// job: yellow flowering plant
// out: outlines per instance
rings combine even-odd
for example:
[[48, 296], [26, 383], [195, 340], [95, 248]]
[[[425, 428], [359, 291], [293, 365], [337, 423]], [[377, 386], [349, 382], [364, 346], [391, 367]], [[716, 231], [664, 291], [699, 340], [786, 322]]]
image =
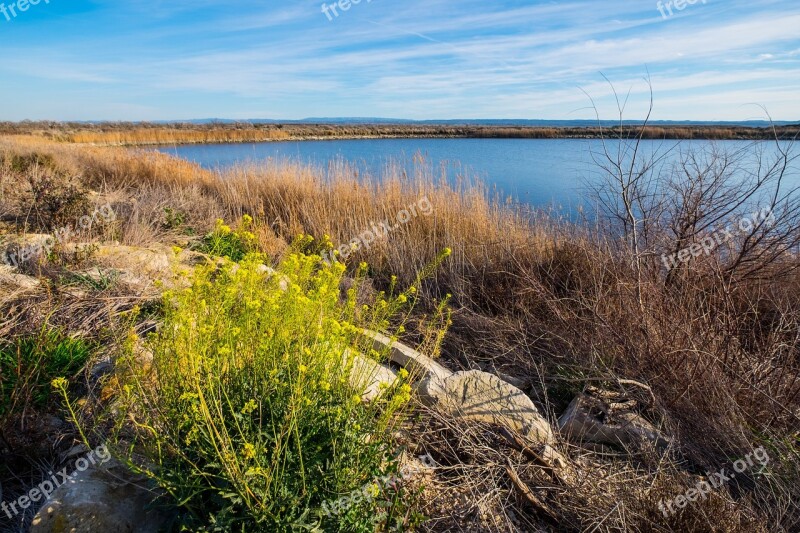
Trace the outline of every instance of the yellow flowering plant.
[[345, 265], [324, 262], [321, 257], [294, 251], [273, 270], [264, 268], [265, 257], [249, 253], [238, 263], [197, 267], [190, 287], [165, 293], [163, 326], [145, 341], [153, 362], [143, 367], [130, 346], [130, 354], [120, 359], [120, 402], [114, 406], [126, 416], [116, 417], [120, 446], [132, 467], [154, 479], [179, 505], [181, 526], [189, 530], [286, 531], [301, 526], [310, 530], [369, 532], [399, 525], [408, 528], [406, 508], [397, 501], [400, 493], [394, 494], [390, 504], [367, 500], [333, 516], [321, 512], [325, 503], [366, 485], [376, 477], [396, 473], [394, 430], [411, 397], [410, 376], [404, 371], [369, 402], [365, 401], [368, 382], [359, 375], [366, 359], [384, 359], [363, 334], [363, 328], [383, 329], [394, 321], [390, 314], [406, 314], [413, 303], [412, 292], [402, 297], [381, 295], [363, 306], [357, 304], [357, 287], [367, 268], [359, 268], [353, 288], [341, 293]]
[[247, 254], [256, 251], [257, 238], [253, 232], [253, 218], [248, 215], [244, 215], [235, 230], [229, 226], [221, 219], [216, 220], [214, 229], [204, 237], [198, 246], [198, 250], [213, 256], [227, 257], [233, 261], [241, 261]]

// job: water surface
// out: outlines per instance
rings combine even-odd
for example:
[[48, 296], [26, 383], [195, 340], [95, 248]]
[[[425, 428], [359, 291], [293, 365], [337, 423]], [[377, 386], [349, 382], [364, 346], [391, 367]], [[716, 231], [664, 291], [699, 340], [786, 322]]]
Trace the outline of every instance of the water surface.
[[[601, 140], [563, 139], [363, 139], [353, 140], [278, 142], [243, 144], [185, 145], [161, 147], [157, 150], [190, 160], [210, 169], [223, 169], [240, 163], [257, 162], [269, 159], [288, 159], [316, 165], [325, 170], [331, 162], [344, 159], [363, 171], [379, 177], [387, 162], [394, 161], [411, 168], [415, 154], [422, 155], [433, 167], [445, 166], [451, 179], [466, 175], [481, 179], [504, 196], [537, 207], [554, 207], [566, 213], [575, 213], [579, 207], [590, 209], [591, 205], [587, 187], [601, 183], [601, 173], [596, 162], [605, 147]], [[669, 151], [665, 164], [677, 160], [680, 153], [693, 149], [709, 150], [713, 144], [708, 141], [642, 141], [641, 152], [644, 156]], [[717, 141], [714, 146], [730, 150], [740, 150], [754, 146], [751, 141]]]

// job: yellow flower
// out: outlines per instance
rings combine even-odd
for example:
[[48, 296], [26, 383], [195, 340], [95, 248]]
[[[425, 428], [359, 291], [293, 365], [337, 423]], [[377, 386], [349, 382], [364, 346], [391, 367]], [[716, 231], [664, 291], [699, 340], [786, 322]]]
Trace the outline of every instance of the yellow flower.
[[244, 457], [248, 459], [252, 459], [255, 458], [256, 452], [255, 446], [254, 445], [250, 443], [246, 443], [244, 447], [243, 453]]
[[300, 365], [299, 368], [299, 372], [302, 374], [307, 372], [308, 368], [308, 367], [304, 365]]
[[66, 389], [69, 383], [68, 383], [67, 379], [63, 378], [64, 377], [60, 377], [52, 380], [51, 384], [53, 388], [57, 389], [62, 390]]
[[182, 248], [181, 248], [177, 246], [172, 246], [172, 250], [175, 255], [177, 255], [181, 253], [183, 251]]
[[402, 295], [398, 296], [397, 301], [398, 303], [403, 304], [407, 302], [407, 298], [405, 295], [401, 294]]
[[324, 391], [326, 392], [330, 390], [331, 389], [331, 385], [327, 382], [321, 382], [320, 384], [320, 388]]
[[373, 483], [374, 484], [371, 484], [368, 490], [372, 497], [375, 498], [380, 495], [380, 489], [378, 485]]
[[409, 374], [408, 370], [404, 368], [401, 368], [399, 371], [399, 375], [401, 379], [405, 379], [408, 378]]
[[257, 409], [258, 405], [256, 401], [252, 399], [247, 402], [243, 408], [242, 407], [241, 413], [245, 415], [248, 415]]
[[452, 255], [452, 249], [448, 247], [449, 248], [445, 248], [443, 254], [444, 257], [450, 257], [448, 256]]
[[355, 404], [361, 403], [362, 399], [362, 398], [360, 395], [356, 394], [351, 398], [351, 401]]

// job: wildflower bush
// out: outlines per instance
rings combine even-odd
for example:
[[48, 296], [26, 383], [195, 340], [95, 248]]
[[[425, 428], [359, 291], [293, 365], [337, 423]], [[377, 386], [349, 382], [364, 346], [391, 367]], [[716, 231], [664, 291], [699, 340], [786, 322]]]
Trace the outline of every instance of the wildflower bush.
[[225, 257], [234, 261], [240, 261], [249, 253], [254, 252], [256, 248], [256, 235], [252, 232], [253, 226], [253, 218], [245, 214], [235, 230], [226, 224], [221, 218], [216, 221], [214, 230], [203, 238], [198, 248], [202, 252], [215, 256]]
[[[263, 265], [264, 257], [250, 253], [239, 263], [228, 262], [220, 268], [198, 267], [190, 287], [165, 294], [165, 318], [159, 332], [145, 341], [153, 356], [152, 363], [142, 364], [133, 348], [140, 341], [131, 335], [119, 378], [121, 403], [115, 407], [127, 413], [118, 427], [116, 437], [133, 468], [150, 476], [179, 503], [181, 526], [193, 531], [365, 531], [413, 527], [401, 489], [355, 505], [334, 516], [323, 512], [324, 505], [373, 481], [377, 477], [397, 472], [396, 445], [391, 434], [411, 394], [407, 371], [393, 384], [382, 384], [379, 398], [368, 404], [361, 400], [369, 380], [357, 375], [369, 367], [357, 353], [379, 360], [384, 356], [364, 344], [363, 326], [386, 330], [390, 318], [412, 307], [416, 288], [387, 297], [382, 294], [369, 304], [357, 303], [356, 289], [340, 294], [344, 265], [326, 265], [320, 257], [294, 252], [273, 270]], [[358, 268], [356, 287], [367, 268]]]

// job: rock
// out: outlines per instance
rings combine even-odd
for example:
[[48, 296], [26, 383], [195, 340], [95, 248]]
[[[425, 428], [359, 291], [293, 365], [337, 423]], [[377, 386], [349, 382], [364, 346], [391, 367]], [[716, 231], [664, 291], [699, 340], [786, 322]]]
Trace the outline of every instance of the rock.
[[62, 454], [62, 462], [70, 459], [76, 458], [89, 452], [90, 451], [85, 445], [81, 443], [74, 446], [67, 451]]
[[554, 440], [553, 430], [547, 420], [543, 418], [530, 398], [520, 390], [492, 374], [474, 370], [454, 373], [442, 379], [432, 374], [419, 384], [417, 391], [423, 403], [436, 407], [449, 415], [463, 419], [499, 425], [514, 431], [523, 437], [537, 443], [552, 444]]
[[169, 521], [167, 514], [152, 507], [153, 491], [148, 489], [144, 480], [133, 478], [122, 465], [112, 462], [103, 467], [92, 467], [82, 472], [76, 472], [73, 477], [57, 488], [34, 517], [30, 532], [35, 533], [91, 533], [100, 531], [154, 533], [163, 529]]
[[8, 288], [14, 288], [22, 290], [31, 290], [39, 287], [40, 282], [37, 278], [17, 273], [17, 271], [14, 267], [6, 265], [0, 265], [0, 286], [4, 286]]
[[524, 379], [509, 375], [499, 371], [496, 371], [495, 374], [501, 379], [506, 382], [523, 391], [527, 390], [531, 388], [531, 384], [529, 380]]
[[614, 445], [630, 450], [641, 448], [643, 443], [648, 442], [663, 452], [667, 449], [670, 443], [656, 428], [635, 411], [638, 402], [626, 400], [616, 393], [591, 388], [575, 398], [559, 420], [559, 429], [563, 437], [571, 442], [579, 444], [586, 443]]
[[397, 364], [405, 368], [414, 375], [417, 379], [426, 379], [429, 377], [435, 377], [440, 379], [444, 379], [451, 375], [452, 372], [431, 358], [422, 354], [415, 350], [398, 342], [394, 342], [388, 337], [382, 334], [369, 330], [365, 330], [364, 335], [368, 338], [373, 340], [373, 346], [374, 350], [382, 354], [387, 353], [388, 360]]
[[346, 360], [353, 356], [353, 365], [350, 376], [350, 383], [353, 388], [359, 391], [364, 391], [361, 395], [363, 400], [369, 402], [373, 401], [379, 397], [382, 392], [381, 383], [390, 386], [397, 380], [397, 375], [393, 369], [387, 365], [380, 363], [361, 354], [353, 354], [348, 351], [345, 355]]
[[497, 425], [512, 431], [526, 441], [540, 445], [541, 460], [554, 469], [564, 470], [567, 465], [566, 458], [551, 446], [556, 443], [554, 433], [549, 423], [540, 413], [532, 401], [523, 391], [493, 374], [476, 370], [458, 372], [454, 373], [433, 359], [380, 333], [365, 329], [364, 335], [373, 341], [373, 349], [382, 354], [386, 353], [390, 361], [407, 369], [413, 378], [418, 380], [415, 388], [418, 396], [423, 403], [455, 418]]
[[55, 239], [52, 235], [40, 234], [25, 234], [23, 235], [6, 235], [0, 236], [0, 264], [3, 264], [16, 267], [29, 262], [38, 262], [45, 259], [56, 243]]
[[[162, 288], [171, 288], [188, 285], [188, 278], [197, 265], [211, 263], [205, 255], [189, 250], [182, 250], [177, 254], [173, 249], [159, 244], [148, 247], [135, 247], [116, 244], [101, 244], [91, 258], [100, 266], [79, 273], [96, 281], [113, 280], [121, 282], [138, 292], [159, 295]], [[161, 288], [155, 287], [154, 281], [160, 282]], [[87, 245], [71, 245], [75, 247]]]
[[41, 281], [31, 276], [15, 273], [14, 268], [4, 265], [0, 265], [0, 303], [10, 300], [28, 292], [35, 290], [41, 286]]
[[173, 273], [170, 258], [172, 251], [163, 246], [155, 246], [148, 248], [126, 246], [114, 244], [99, 246], [93, 257], [98, 262], [107, 267], [136, 273], [138, 276], [152, 279], [167, 278], [171, 277]]
[[530, 398], [522, 391], [492, 374], [476, 370], [453, 373], [435, 360], [382, 334], [365, 329], [364, 335], [373, 340], [373, 348], [380, 353], [386, 353], [389, 360], [407, 369], [418, 382], [416, 392], [424, 404], [436, 407], [448, 415], [464, 419], [495, 424], [505, 427], [536, 443], [553, 444], [554, 436], [550, 424], [543, 418]]

